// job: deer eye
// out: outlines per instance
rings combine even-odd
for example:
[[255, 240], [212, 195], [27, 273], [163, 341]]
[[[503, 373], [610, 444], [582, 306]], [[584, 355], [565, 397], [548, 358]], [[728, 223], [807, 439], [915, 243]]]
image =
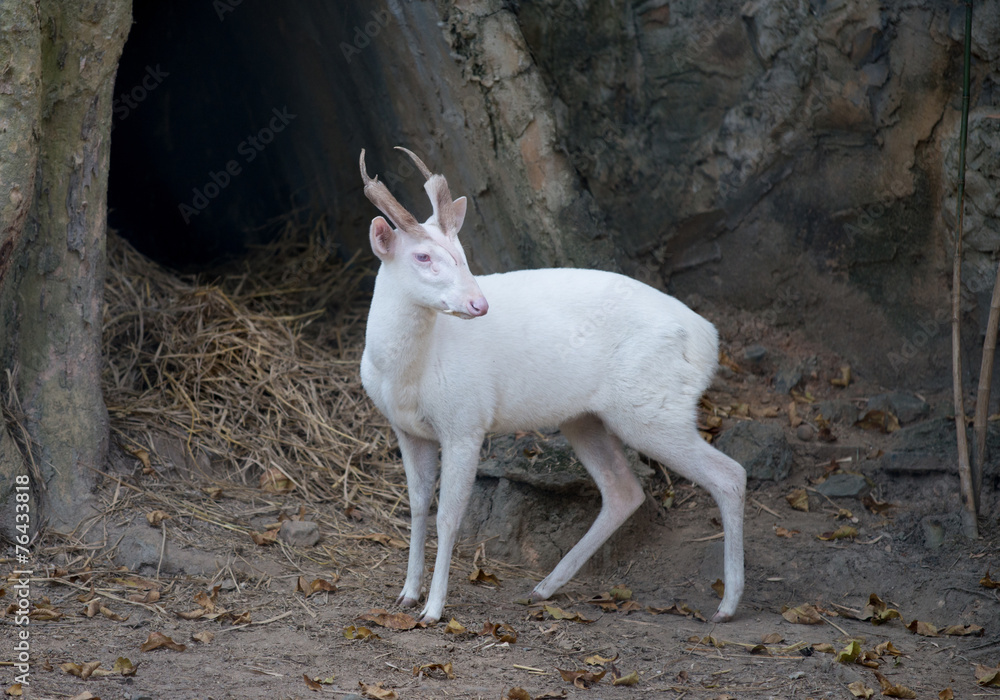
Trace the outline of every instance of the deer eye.
[[413, 255], [417, 261], [421, 263], [429, 263], [431, 259], [429, 254], [423, 253], [417, 253]]

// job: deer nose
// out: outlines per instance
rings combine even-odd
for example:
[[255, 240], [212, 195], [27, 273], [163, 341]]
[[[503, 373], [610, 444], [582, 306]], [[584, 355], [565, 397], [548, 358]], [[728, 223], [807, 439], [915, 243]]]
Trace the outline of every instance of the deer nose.
[[479, 317], [485, 315], [488, 311], [489, 305], [485, 297], [479, 295], [479, 297], [472, 299], [467, 302], [467, 310], [470, 316], [475, 317]]

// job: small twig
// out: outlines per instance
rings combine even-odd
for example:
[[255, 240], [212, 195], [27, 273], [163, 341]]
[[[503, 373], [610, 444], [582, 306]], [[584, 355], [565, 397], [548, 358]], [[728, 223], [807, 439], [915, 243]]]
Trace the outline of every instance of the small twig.
[[166, 531], [165, 522], [161, 521], [160, 525], [161, 525], [162, 536], [156, 575], [156, 579], [160, 579], [160, 572], [165, 552], [166, 540]]
[[779, 519], [784, 517], [783, 515], [761, 503], [755, 499], [751, 498], [750, 501], [753, 505], [767, 512], [773, 516], [779, 518]]
[[838, 625], [834, 623], [826, 617], [821, 614], [820, 613], [819, 617], [829, 624], [842, 633], [845, 637], [850, 638], [854, 636], [848, 633], [848, 632]]

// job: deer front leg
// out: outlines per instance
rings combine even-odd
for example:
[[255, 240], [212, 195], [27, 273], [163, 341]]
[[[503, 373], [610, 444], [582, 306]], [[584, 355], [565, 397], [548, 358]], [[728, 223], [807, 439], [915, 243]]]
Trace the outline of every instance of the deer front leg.
[[421, 615], [421, 622], [432, 623], [441, 619], [446, 599], [451, 556], [463, 515], [468, 503], [475, 477], [479, 453], [484, 435], [478, 434], [476, 439], [464, 439], [460, 441], [442, 441], [442, 460], [441, 483], [437, 519], [438, 546], [434, 572], [426, 603]]
[[405, 583], [396, 603], [407, 607], [416, 605], [419, 600], [424, 571], [425, 549], [429, 509], [433, 496], [437, 473], [438, 443], [411, 435], [400, 430], [396, 430], [397, 436], [407, 480], [407, 485], [411, 515], [411, 530], [407, 572]]

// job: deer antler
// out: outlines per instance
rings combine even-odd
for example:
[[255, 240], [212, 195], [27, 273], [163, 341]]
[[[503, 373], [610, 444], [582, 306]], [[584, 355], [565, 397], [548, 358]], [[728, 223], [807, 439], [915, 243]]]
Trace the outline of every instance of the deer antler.
[[377, 176], [373, 179], [367, 175], [365, 160], [365, 150], [363, 148], [360, 156], [360, 169], [366, 197], [393, 222], [396, 227], [413, 236], [422, 237], [426, 235], [418, 221], [398, 202], [388, 190], [385, 185], [377, 180]]
[[430, 198], [437, 221], [443, 232], [447, 235], [452, 236], [457, 234], [458, 222], [458, 217], [454, 211], [453, 202], [446, 179], [441, 174], [433, 174], [420, 158], [404, 147], [398, 146], [394, 148], [407, 154], [414, 162], [425, 178], [424, 188]]

